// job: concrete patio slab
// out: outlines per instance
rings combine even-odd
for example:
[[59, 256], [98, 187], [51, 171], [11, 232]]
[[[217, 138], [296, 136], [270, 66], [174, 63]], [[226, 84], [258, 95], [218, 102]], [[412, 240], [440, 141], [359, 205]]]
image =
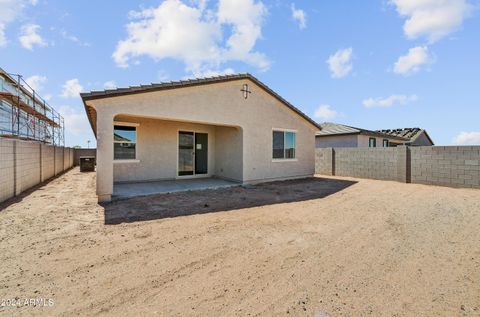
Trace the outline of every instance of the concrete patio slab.
[[216, 178], [198, 178], [194, 179], [169, 180], [145, 182], [119, 183], [114, 184], [114, 189], [113, 198], [115, 199], [142, 196], [165, 193], [210, 189], [215, 189], [242, 185], [240, 183]]

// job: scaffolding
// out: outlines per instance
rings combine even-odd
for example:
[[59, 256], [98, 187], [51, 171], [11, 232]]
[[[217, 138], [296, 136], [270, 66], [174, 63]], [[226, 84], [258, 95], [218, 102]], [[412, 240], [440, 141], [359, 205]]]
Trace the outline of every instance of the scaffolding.
[[6, 72], [0, 67], [0, 137], [43, 142], [57, 146], [64, 146], [64, 119], [57, 111], [48, 105], [46, 101], [38, 95], [36, 91], [25, 82], [22, 76], [18, 74], [11, 74]]

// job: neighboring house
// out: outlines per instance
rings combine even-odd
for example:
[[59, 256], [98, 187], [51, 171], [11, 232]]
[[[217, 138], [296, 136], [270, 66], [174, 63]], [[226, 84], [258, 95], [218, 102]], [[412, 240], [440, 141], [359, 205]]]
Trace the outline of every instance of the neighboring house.
[[139, 86], [81, 94], [90, 123], [97, 140], [97, 193], [99, 201], [109, 201], [114, 191], [114, 184], [118, 182], [132, 182], [199, 177], [217, 177], [244, 183], [252, 183], [310, 176], [314, 174], [314, 156], [315, 132], [321, 129], [319, 125], [250, 74], [239, 74], [208, 78]]
[[434, 143], [428, 134], [424, 129], [416, 128], [404, 128], [400, 129], [392, 129], [382, 130], [376, 131], [398, 137], [402, 137], [410, 140], [405, 145], [416, 146], [433, 146]]
[[321, 124], [320, 125], [322, 129], [316, 133], [316, 148], [337, 147], [391, 147], [405, 144], [409, 139], [380, 132], [363, 129], [335, 123], [326, 122]]

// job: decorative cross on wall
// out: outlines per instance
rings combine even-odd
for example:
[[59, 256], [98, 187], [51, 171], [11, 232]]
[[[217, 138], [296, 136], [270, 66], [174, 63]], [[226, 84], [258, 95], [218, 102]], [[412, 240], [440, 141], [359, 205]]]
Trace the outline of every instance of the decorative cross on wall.
[[245, 99], [249, 98], [248, 97], [248, 93], [249, 94], [253, 93], [249, 90], [248, 84], [244, 84], [243, 87], [244, 88], [240, 90], [244, 93], [243, 94]]

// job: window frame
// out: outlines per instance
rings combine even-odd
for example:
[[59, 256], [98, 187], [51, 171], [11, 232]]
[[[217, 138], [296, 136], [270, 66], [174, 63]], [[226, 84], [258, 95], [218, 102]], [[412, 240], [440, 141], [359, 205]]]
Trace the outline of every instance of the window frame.
[[135, 142], [129, 141], [117, 141], [113, 140], [112, 146], [114, 147], [115, 143], [130, 143], [135, 144], [135, 158], [133, 159], [115, 159], [115, 148], [113, 148], [113, 162], [116, 163], [136, 163], [140, 162], [140, 161], [137, 154], [138, 150], [138, 127], [141, 125], [138, 123], [126, 122], [122, 122], [114, 121], [113, 126], [113, 131], [115, 131], [115, 126], [124, 127], [134, 127], [135, 129]]
[[[280, 128], [272, 128], [272, 132], [271, 139], [272, 137], [271, 152], [272, 162], [293, 162], [298, 160], [297, 157], [297, 130], [288, 129]], [[273, 155], [273, 133], [275, 132], [282, 132], [284, 136], [283, 153], [283, 158], [274, 158]], [[294, 135], [294, 148], [293, 146], [294, 152], [294, 157], [292, 158], [286, 158], [285, 155], [286, 150], [285, 146], [286, 142], [286, 133], [293, 133]]]
[[[369, 138], [368, 146], [369, 144], [369, 148], [375, 148], [377, 147], [376, 140], [377, 142], [376, 138], [372, 137]], [[370, 141], [371, 141], [373, 140], [373, 142], [374, 140], [373, 145], [372, 147]]]
[[390, 141], [387, 139], [383, 139], [383, 147], [390, 147]]

